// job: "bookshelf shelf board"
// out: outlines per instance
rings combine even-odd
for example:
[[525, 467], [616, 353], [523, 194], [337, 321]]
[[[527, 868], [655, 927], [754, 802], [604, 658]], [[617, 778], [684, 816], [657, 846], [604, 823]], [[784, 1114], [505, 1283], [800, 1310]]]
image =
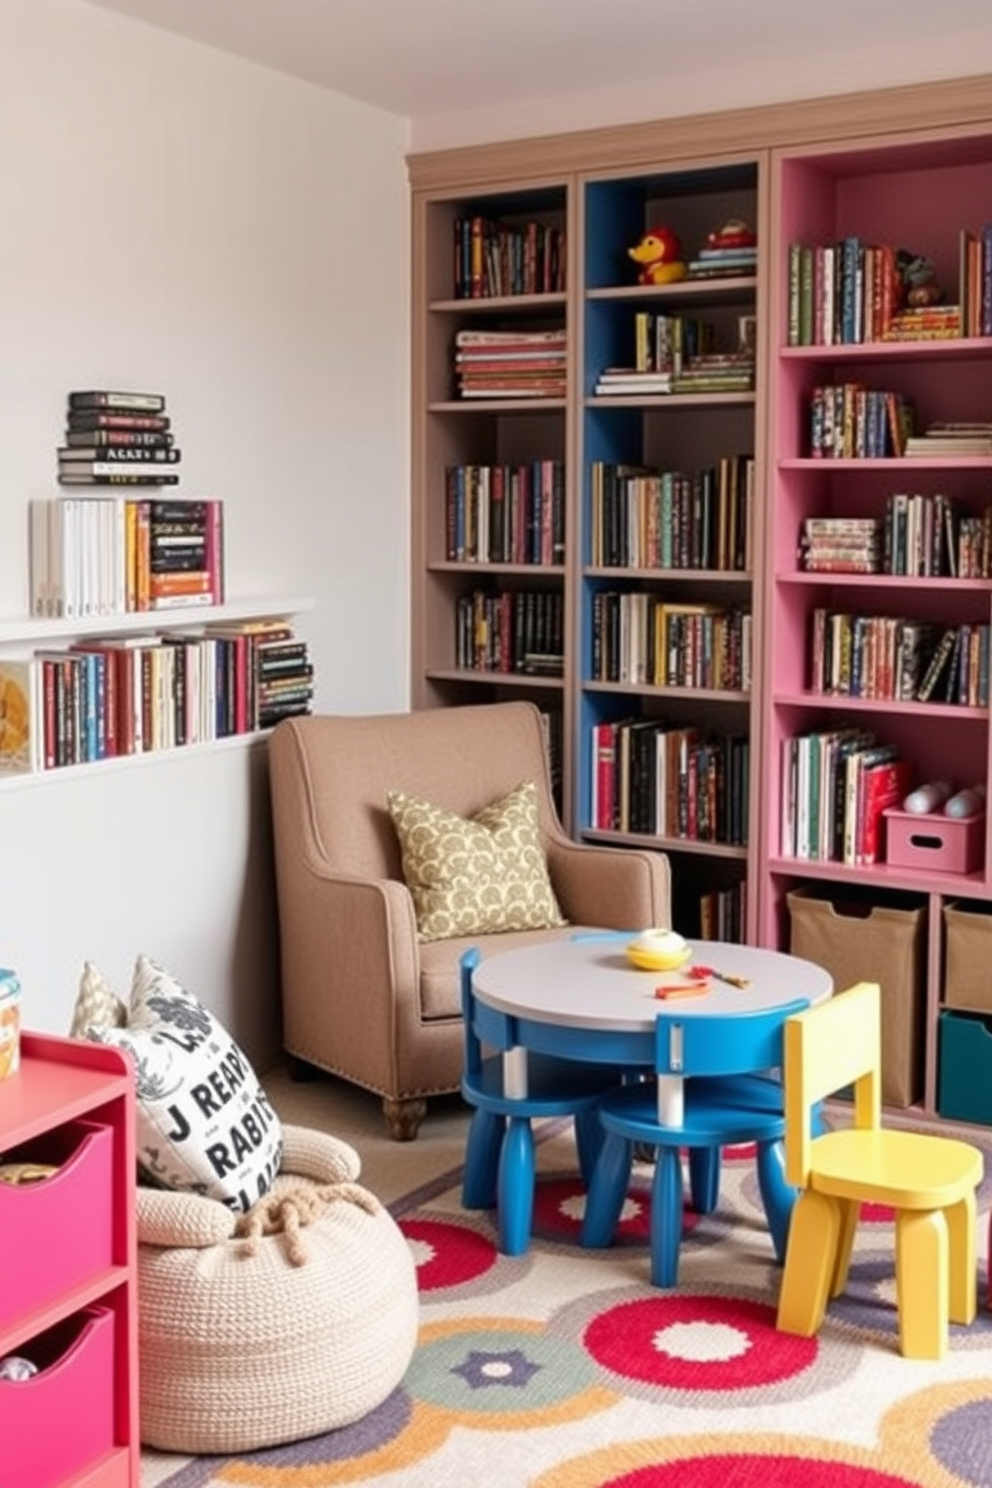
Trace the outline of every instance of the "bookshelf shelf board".
[[524, 398], [484, 399], [456, 399], [428, 403], [428, 411], [433, 414], [450, 414], [465, 415], [519, 413], [538, 414], [550, 411], [564, 411], [567, 405], [566, 398]]
[[313, 609], [313, 598], [276, 595], [236, 598], [217, 606], [192, 606], [163, 610], [69, 618], [11, 617], [0, 619], [0, 645], [25, 642], [43, 647], [54, 641], [95, 636], [124, 635], [136, 632], [194, 627], [202, 624], [303, 613]]
[[731, 406], [754, 406], [756, 395], [752, 392], [705, 394], [658, 394], [653, 396], [641, 394], [629, 396], [610, 395], [591, 395], [584, 400], [586, 409], [623, 408], [639, 408], [645, 410], [670, 412], [687, 408], [703, 408], [712, 409]]
[[537, 294], [432, 300], [428, 307], [432, 313], [464, 316], [468, 314], [494, 314], [503, 315], [507, 312], [530, 312], [548, 309], [564, 309], [568, 296], [563, 291]]
[[669, 582], [686, 582], [706, 584], [739, 584], [746, 587], [754, 581], [751, 571], [733, 570], [682, 568], [667, 568], [663, 569], [597, 565], [584, 567], [583, 576], [589, 578], [651, 580]]
[[562, 564], [522, 564], [491, 562], [471, 562], [452, 560], [436, 560], [427, 563], [427, 571], [434, 573], [455, 574], [463, 578], [475, 574], [493, 574], [498, 576], [517, 575], [528, 577], [562, 577], [566, 571]]
[[585, 293], [589, 301], [646, 301], [670, 303], [688, 302], [694, 304], [711, 304], [734, 303], [755, 295], [758, 280], [753, 276], [729, 276], [696, 281], [686, 280], [666, 285], [629, 285], [592, 288]]
[[751, 702], [750, 694], [742, 691], [716, 690], [685, 687], [664, 687], [651, 684], [612, 682], [585, 678], [581, 685], [584, 693], [607, 693], [628, 696], [653, 697], [672, 699], [703, 700], [707, 703], [736, 704], [747, 704]]
[[870, 470], [906, 473], [918, 471], [992, 470], [992, 456], [960, 456], [914, 457], [903, 456], [880, 458], [830, 458], [794, 457], [780, 458], [777, 463], [778, 471], [817, 471], [827, 473], [842, 471], [861, 471]]
[[487, 671], [468, 669], [451, 668], [449, 669], [429, 669], [424, 675], [431, 681], [453, 681], [480, 684], [541, 689], [562, 690], [564, 683], [563, 676], [545, 676], [527, 673]]
[[720, 858], [738, 861], [746, 860], [748, 849], [743, 846], [686, 838], [588, 828], [583, 828], [581, 834], [584, 841], [601, 843], [605, 845], [648, 846], [667, 852], [677, 852], [713, 858]]
[[773, 857], [768, 862], [769, 871], [778, 878], [799, 879], [813, 879], [845, 885], [870, 883], [886, 890], [932, 893], [937, 889], [944, 896], [985, 896], [985, 875], [980, 871], [965, 875], [949, 873], [938, 874], [891, 866], [883, 862], [864, 867], [833, 862], [792, 858]]
[[103, 779], [108, 773], [152, 766], [159, 767], [168, 762], [175, 762], [225, 751], [240, 751], [267, 739], [272, 730], [266, 729], [231, 735], [205, 742], [145, 751], [30, 772], [0, 771], [0, 794], [15, 790], [49, 787], [60, 782], [77, 782], [83, 779]]
[[992, 579], [980, 578], [958, 578], [943, 576], [899, 575], [880, 573], [801, 572], [784, 571], [776, 573], [775, 582], [783, 586], [846, 588], [892, 589], [901, 591], [918, 590], [932, 593], [936, 587], [949, 592], [989, 592], [992, 588]]
[[947, 337], [939, 338], [885, 342], [837, 343], [782, 347], [778, 354], [782, 360], [808, 362], [905, 361], [915, 363], [926, 361], [987, 359], [992, 353], [992, 338]]
[[912, 715], [929, 720], [943, 718], [964, 721], [988, 722], [989, 712], [987, 708], [929, 701], [909, 701], [879, 698], [873, 699], [854, 696], [807, 691], [799, 693], [784, 693], [773, 688], [773, 701], [779, 707], [876, 713], [891, 716]]

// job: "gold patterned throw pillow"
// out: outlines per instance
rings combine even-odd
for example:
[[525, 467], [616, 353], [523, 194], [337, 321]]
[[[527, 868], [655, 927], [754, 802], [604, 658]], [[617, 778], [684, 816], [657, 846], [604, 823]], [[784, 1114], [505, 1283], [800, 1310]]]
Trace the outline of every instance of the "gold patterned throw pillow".
[[536, 786], [528, 781], [468, 819], [398, 791], [387, 792], [388, 807], [400, 841], [405, 880], [414, 902], [419, 938], [423, 942], [464, 936], [564, 926], [567, 922], [562, 915], [549, 878], [538, 827]]

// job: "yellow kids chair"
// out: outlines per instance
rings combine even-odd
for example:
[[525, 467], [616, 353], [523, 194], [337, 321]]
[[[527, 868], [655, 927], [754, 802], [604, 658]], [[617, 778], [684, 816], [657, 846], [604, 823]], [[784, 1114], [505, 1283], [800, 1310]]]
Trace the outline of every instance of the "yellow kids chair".
[[[983, 1154], [969, 1143], [940, 1136], [881, 1127], [880, 988], [876, 983], [862, 983], [790, 1018], [785, 1025], [784, 1055], [786, 1179], [801, 1190], [791, 1221], [777, 1317], [778, 1329], [809, 1338], [820, 1329], [828, 1299], [844, 1291], [861, 1202], [869, 1201], [896, 1208], [896, 1278], [901, 1352], [905, 1357], [936, 1360], [946, 1355], [949, 1320], [969, 1325], [976, 1317], [976, 1188], [983, 1178]], [[811, 1117], [816, 1103], [853, 1085], [853, 1117], [850, 1127], [812, 1136]]]

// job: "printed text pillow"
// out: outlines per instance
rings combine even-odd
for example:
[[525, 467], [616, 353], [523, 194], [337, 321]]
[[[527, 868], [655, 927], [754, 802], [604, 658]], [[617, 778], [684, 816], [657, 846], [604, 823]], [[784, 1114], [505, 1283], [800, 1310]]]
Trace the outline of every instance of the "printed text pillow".
[[538, 826], [536, 787], [533, 782], [525, 782], [470, 820], [398, 791], [387, 792], [388, 807], [401, 845], [404, 878], [412, 896], [420, 941], [560, 926], [565, 924], [550, 881]]
[[143, 1169], [158, 1185], [219, 1199], [235, 1211], [246, 1211], [266, 1193], [279, 1169], [282, 1150], [282, 1127], [245, 1055], [217, 1019], [160, 966], [145, 956], [137, 957], [127, 1026], [90, 1025], [85, 1031], [87, 1038], [127, 1050], [132, 1055], [137, 1081], [137, 1157]]

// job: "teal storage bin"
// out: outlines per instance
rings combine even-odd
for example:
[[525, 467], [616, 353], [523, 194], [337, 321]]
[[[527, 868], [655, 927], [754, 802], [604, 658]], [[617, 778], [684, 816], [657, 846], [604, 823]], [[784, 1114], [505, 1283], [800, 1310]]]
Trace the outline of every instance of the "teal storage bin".
[[992, 1018], [943, 1010], [939, 1022], [939, 1071], [937, 1109], [941, 1116], [965, 1121], [992, 1125]]

